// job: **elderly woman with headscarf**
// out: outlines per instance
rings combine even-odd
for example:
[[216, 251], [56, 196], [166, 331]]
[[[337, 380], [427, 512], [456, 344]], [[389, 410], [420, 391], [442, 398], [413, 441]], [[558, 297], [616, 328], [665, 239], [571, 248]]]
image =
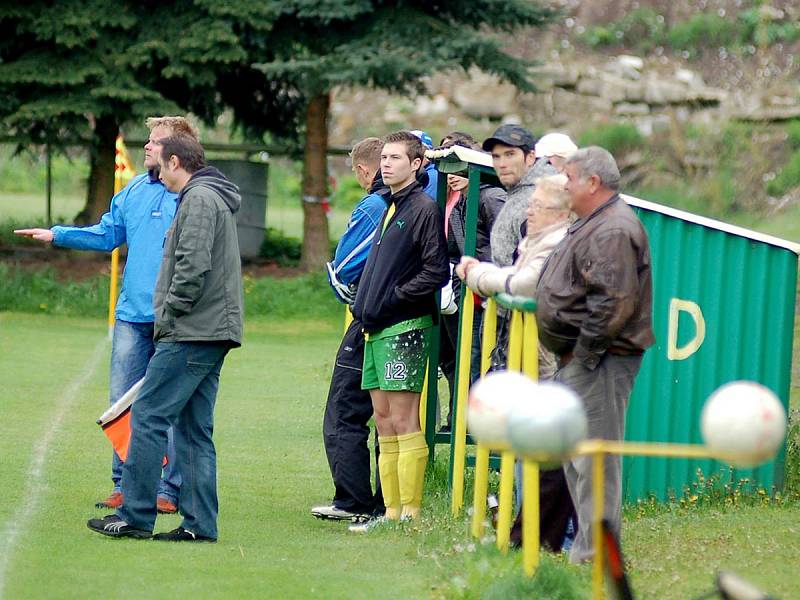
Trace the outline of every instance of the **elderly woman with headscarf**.
[[[475, 257], [463, 256], [455, 271], [472, 290], [485, 297], [501, 292], [522, 296], [535, 297], [537, 283], [546, 258], [565, 235], [570, 223], [569, 197], [564, 187], [567, 179], [563, 174], [539, 178], [527, 211], [527, 233], [519, 245], [517, 261], [510, 267], [501, 267], [489, 262], [480, 262]], [[555, 371], [555, 358], [548, 352], [540, 347], [540, 379], [550, 379]]]
[[[517, 261], [511, 267], [502, 267], [465, 256], [456, 268], [457, 275], [465, 280], [470, 289], [486, 297], [502, 292], [523, 296], [535, 297], [538, 281], [547, 257], [564, 237], [571, 222], [570, 215], [569, 197], [564, 187], [566, 180], [564, 174], [538, 178], [527, 212], [527, 234], [520, 244]], [[575, 512], [561, 467], [551, 470], [541, 470], [540, 475], [540, 533], [542, 545], [557, 553], [561, 550], [569, 522]], [[551, 379], [556, 372], [556, 362], [553, 354], [539, 345], [539, 379]], [[511, 531], [511, 542], [521, 544], [521, 510]]]

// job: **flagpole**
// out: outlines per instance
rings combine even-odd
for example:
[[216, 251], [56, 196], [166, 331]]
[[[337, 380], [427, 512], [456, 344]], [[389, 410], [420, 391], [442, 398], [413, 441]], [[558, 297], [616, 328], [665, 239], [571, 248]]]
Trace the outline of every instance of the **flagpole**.
[[[115, 148], [114, 195], [118, 194], [125, 186], [135, 174], [129, 161], [124, 143], [123, 135], [119, 134], [116, 139]], [[108, 317], [108, 331], [109, 339], [113, 339], [113, 335], [115, 322], [115, 311], [118, 294], [119, 278], [119, 249], [115, 247], [111, 255], [109, 294]]]

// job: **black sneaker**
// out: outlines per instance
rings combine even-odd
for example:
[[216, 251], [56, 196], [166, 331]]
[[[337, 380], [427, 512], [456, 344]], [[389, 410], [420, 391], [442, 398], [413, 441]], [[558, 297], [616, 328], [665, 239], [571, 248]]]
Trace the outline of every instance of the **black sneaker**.
[[87, 525], [90, 529], [104, 535], [117, 538], [129, 537], [139, 539], [149, 539], [151, 536], [151, 532], [135, 528], [131, 526], [125, 521], [115, 514], [105, 516], [101, 519], [92, 519], [88, 520]]
[[158, 541], [181, 542], [199, 542], [216, 543], [216, 539], [196, 534], [182, 527], [179, 527], [171, 531], [155, 534], [152, 539]]

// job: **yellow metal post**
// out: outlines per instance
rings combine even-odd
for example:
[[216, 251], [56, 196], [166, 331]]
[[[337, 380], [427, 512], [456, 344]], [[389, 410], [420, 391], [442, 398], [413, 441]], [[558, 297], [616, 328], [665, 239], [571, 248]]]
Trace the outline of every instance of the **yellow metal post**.
[[471, 533], [474, 538], [481, 538], [484, 533], [484, 523], [486, 515], [486, 509], [488, 489], [489, 455], [489, 450], [485, 445], [478, 443], [476, 448], [475, 467], [475, 475], [473, 501], [473, 509]]
[[426, 364], [425, 374], [423, 386], [420, 397], [419, 407], [418, 409], [420, 425], [420, 431], [425, 432], [426, 430], [428, 389], [428, 374], [430, 366], [429, 360]]
[[[484, 530], [484, 523], [486, 512], [486, 503], [488, 491], [488, 477], [490, 449], [479, 442], [476, 447], [475, 468], [475, 480], [473, 494], [472, 536], [478, 538], [482, 537]], [[493, 299], [489, 299], [484, 315], [481, 351], [481, 375], [485, 375], [490, 366], [491, 354], [496, 342], [496, 329], [497, 313], [496, 304]]]
[[540, 562], [540, 540], [539, 515], [540, 511], [539, 498], [540, 493], [539, 484], [539, 464], [526, 458], [523, 462], [523, 512], [522, 531], [523, 553], [523, 565], [525, 573], [529, 576], [533, 575]]
[[504, 553], [508, 552], [510, 537], [510, 531], [512, 519], [512, 506], [515, 454], [510, 450], [504, 450], [501, 455], [499, 499], [497, 533], [497, 547]]
[[[120, 133], [115, 140], [115, 160], [114, 183], [114, 195], [118, 194], [135, 175], [135, 172], [129, 159], [124, 143], [123, 137]], [[119, 263], [119, 251], [116, 247], [111, 254], [109, 293], [108, 326], [109, 338], [113, 338], [113, 331], [115, 323], [115, 310], [118, 293]]]
[[525, 312], [523, 318], [523, 336], [524, 340], [523, 349], [523, 361], [522, 368], [523, 372], [534, 380], [538, 380], [538, 331], [536, 322], [535, 313], [531, 313]]
[[509, 345], [507, 363], [507, 369], [510, 371], [522, 371], [522, 353], [523, 331], [523, 319], [521, 311], [513, 310], [511, 314], [509, 337]]
[[466, 454], [466, 440], [467, 430], [466, 421], [467, 399], [469, 391], [474, 304], [471, 291], [465, 284], [462, 288], [463, 300], [461, 304], [462, 309], [459, 344], [459, 358], [456, 403], [456, 418], [453, 424], [455, 439], [454, 444], [451, 506], [453, 516], [458, 515], [464, 503], [464, 485]]
[[483, 326], [481, 362], [481, 375], [485, 375], [488, 371], [491, 364], [491, 353], [494, 349], [496, 345], [497, 304], [493, 298], [489, 298], [484, 313], [483, 322]]
[[108, 318], [108, 329], [109, 339], [113, 338], [113, 334], [115, 322], [115, 312], [116, 302], [118, 295], [119, 252], [119, 248], [115, 248], [111, 254], [109, 293]]
[[592, 484], [593, 504], [592, 537], [594, 556], [592, 576], [592, 600], [603, 600], [604, 596], [603, 574], [603, 548], [602, 523], [604, 508], [604, 459], [605, 453], [600, 449], [592, 454], [592, 469], [593, 477]]
[[[508, 550], [511, 523], [512, 519], [514, 470], [515, 457], [513, 452], [509, 450], [504, 450], [501, 455], [500, 478], [497, 535], [497, 546], [503, 553]], [[522, 362], [522, 314], [518, 311], [512, 311], [511, 316], [507, 365], [508, 371], [520, 371]]]

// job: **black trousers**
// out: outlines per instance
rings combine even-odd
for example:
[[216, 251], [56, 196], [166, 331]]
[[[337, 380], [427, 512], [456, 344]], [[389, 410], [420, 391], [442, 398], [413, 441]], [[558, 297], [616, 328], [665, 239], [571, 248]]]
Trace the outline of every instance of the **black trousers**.
[[377, 466], [378, 449], [376, 440], [376, 490], [373, 494], [371, 482], [371, 460], [368, 444], [370, 429], [367, 423], [374, 413], [369, 393], [361, 388], [364, 351], [364, 337], [361, 323], [355, 319], [345, 333], [337, 353], [323, 421], [323, 436], [326, 453], [335, 488], [333, 503], [337, 508], [359, 513], [370, 514], [384, 511]]
[[[553, 552], [560, 552], [565, 535], [569, 519], [575, 515], [575, 511], [568, 487], [563, 468], [559, 466], [557, 469], [547, 470], [540, 470], [539, 480], [540, 488], [540, 545], [544, 548]], [[518, 547], [523, 543], [522, 536], [522, 511], [520, 510], [511, 530], [511, 544]], [[573, 521], [577, 523], [577, 518]]]

